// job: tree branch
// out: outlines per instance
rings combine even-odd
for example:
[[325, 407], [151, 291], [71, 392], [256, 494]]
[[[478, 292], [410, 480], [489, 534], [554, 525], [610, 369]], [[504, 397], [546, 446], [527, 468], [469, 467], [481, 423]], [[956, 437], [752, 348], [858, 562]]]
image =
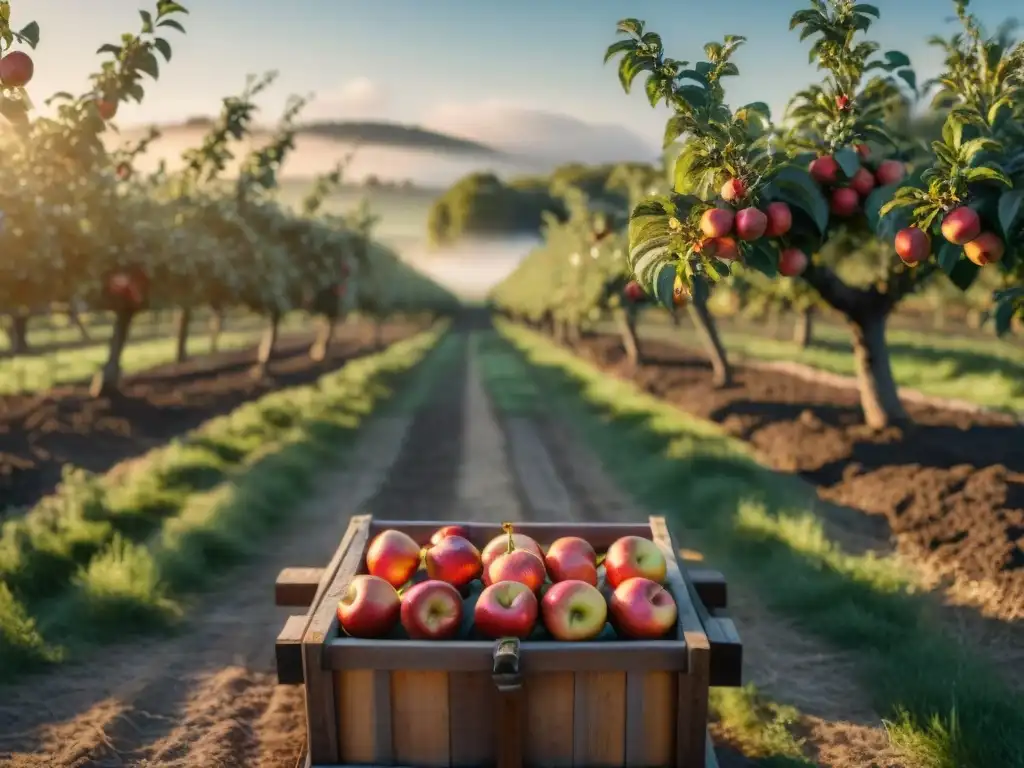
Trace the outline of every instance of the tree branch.
[[870, 292], [846, 285], [836, 273], [826, 266], [810, 263], [802, 276], [820, 295], [825, 302], [833, 308], [848, 316], [856, 313], [870, 297]]

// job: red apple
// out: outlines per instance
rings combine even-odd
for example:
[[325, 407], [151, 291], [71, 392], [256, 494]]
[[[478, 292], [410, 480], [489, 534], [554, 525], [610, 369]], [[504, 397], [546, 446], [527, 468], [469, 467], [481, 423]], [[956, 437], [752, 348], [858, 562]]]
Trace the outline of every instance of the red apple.
[[964, 252], [968, 259], [978, 266], [983, 266], [1000, 261], [1005, 251], [1005, 246], [1002, 240], [995, 234], [991, 232], [982, 232], [978, 237], [965, 244]]
[[[498, 556], [508, 552], [509, 536], [506, 532], [493, 539], [486, 545], [481, 554], [482, 563], [485, 571]], [[543, 550], [535, 540], [525, 534], [513, 533], [512, 538], [514, 549], [531, 551], [535, 553], [537, 557], [543, 559]]]
[[553, 582], [572, 580], [583, 581], [592, 585], [597, 586], [597, 556], [592, 546], [582, 538], [569, 536], [557, 539], [548, 548], [544, 561]]
[[474, 623], [478, 630], [486, 637], [493, 639], [504, 637], [516, 637], [523, 639], [530, 635], [536, 623], [539, 609], [539, 603], [533, 591], [526, 585], [517, 581], [499, 581], [484, 589], [477, 601], [474, 614]]
[[625, 536], [615, 541], [608, 549], [604, 562], [607, 583], [613, 589], [629, 578], [642, 577], [661, 583], [665, 580], [667, 569], [666, 559], [656, 544], [649, 539], [639, 536]]
[[781, 275], [788, 277], [794, 277], [803, 273], [808, 266], [809, 260], [806, 254], [801, 250], [797, 248], [788, 248], [781, 251], [778, 268]]
[[484, 580], [485, 584], [494, 584], [504, 581], [518, 582], [524, 584], [534, 592], [538, 592], [545, 581], [547, 575], [544, 563], [535, 553], [527, 550], [516, 550], [501, 555], [493, 561], [487, 570]]
[[735, 214], [729, 210], [721, 208], [711, 208], [704, 212], [700, 221], [700, 227], [703, 233], [710, 238], [722, 237], [729, 234], [732, 230], [735, 218]]
[[118, 109], [118, 104], [116, 101], [104, 99], [100, 99], [95, 102], [98, 113], [102, 120], [106, 121], [110, 121], [116, 116]]
[[730, 261], [739, 259], [739, 251], [737, 243], [735, 239], [731, 237], [722, 237], [713, 239], [711, 246], [714, 257], [723, 261]]
[[911, 227], [900, 230], [897, 234], [895, 240], [895, 249], [901, 260], [910, 265], [914, 265], [927, 259], [931, 250], [931, 240], [928, 234], [919, 228]]
[[445, 538], [452, 536], [458, 536], [466, 539], [470, 539], [470, 532], [465, 526], [459, 525], [448, 525], [440, 528], [430, 537], [430, 545], [435, 545]]
[[856, 191], [848, 187], [842, 187], [834, 190], [831, 197], [830, 206], [833, 213], [840, 217], [848, 217], [853, 215], [857, 211], [859, 204], [859, 197]]
[[853, 146], [855, 150], [862, 161], [867, 161], [870, 157], [871, 152], [869, 146], [863, 143], [859, 143]]
[[462, 622], [463, 606], [462, 599], [457, 589], [446, 581], [428, 580], [412, 586], [402, 597], [400, 615], [402, 624], [410, 638], [435, 640], [450, 639], [458, 633]]
[[764, 235], [766, 237], [779, 237], [787, 233], [792, 228], [792, 213], [790, 207], [785, 202], [772, 202], [767, 207], [765, 212], [767, 217], [767, 226]]
[[352, 580], [338, 604], [337, 613], [340, 625], [345, 632], [352, 637], [369, 639], [382, 637], [390, 632], [399, 619], [401, 608], [401, 599], [393, 586], [382, 578], [370, 575], [357, 575]]
[[419, 567], [421, 556], [421, 550], [418, 544], [408, 535], [400, 531], [390, 529], [384, 531], [374, 538], [367, 550], [366, 557], [367, 569], [371, 575], [379, 576], [396, 588], [408, 582]]
[[612, 625], [620, 634], [633, 639], [657, 639], [663, 637], [675, 626], [678, 613], [676, 604], [671, 594], [657, 582], [641, 577], [635, 577], [622, 582], [615, 590], [609, 602], [609, 611]]
[[895, 160], [886, 160], [879, 164], [876, 170], [875, 175], [877, 181], [880, 186], [888, 186], [902, 181], [906, 173], [906, 169], [904, 164]]
[[583, 581], [569, 580], [556, 583], [548, 589], [541, 601], [541, 611], [545, 627], [556, 640], [565, 641], [582, 641], [592, 639], [603, 631], [607, 616], [607, 605], [604, 597], [596, 587]]
[[981, 232], [981, 220], [977, 213], [969, 207], [963, 206], [954, 209], [947, 213], [943, 219], [941, 226], [941, 231], [944, 238], [951, 243], [957, 245], [964, 245], [978, 237]]
[[747, 191], [746, 184], [740, 179], [734, 178], [725, 182], [721, 188], [720, 193], [721, 197], [725, 200], [731, 202], [742, 199], [746, 195]]
[[429, 579], [444, 581], [459, 588], [465, 587], [469, 582], [480, 577], [482, 572], [482, 565], [479, 551], [469, 540], [459, 536], [449, 536], [427, 549], [424, 554], [424, 561]]
[[861, 198], [866, 197], [875, 187], [875, 179], [871, 172], [862, 167], [857, 170], [850, 182], [850, 186]]
[[34, 63], [29, 55], [21, 51], [15, 51], [0, 59], [0, 83], [9, 88], [23, 87], [31, 81], [34, 73]]
[[625, 295], [628, 300], [634, 302], [640, 301], [645, 297], [646, 293], [636, 280], [628, 282], [624, 290]]
[[821, 156], [812, 161], [809, 166], [809, 173], [815, 181], [824, 186], [834, 185], [837, 180], [840, 168], [838, 162], [831, 156]]
[[766, 230], [768, 222], [766, 214], [755, 208], [749, 207], [739, 211], [736, 215], [735, 220], [735, 227], [737, 236], [742, 240], [747, 241], [751, 241], [756, 240], [763, 236]]

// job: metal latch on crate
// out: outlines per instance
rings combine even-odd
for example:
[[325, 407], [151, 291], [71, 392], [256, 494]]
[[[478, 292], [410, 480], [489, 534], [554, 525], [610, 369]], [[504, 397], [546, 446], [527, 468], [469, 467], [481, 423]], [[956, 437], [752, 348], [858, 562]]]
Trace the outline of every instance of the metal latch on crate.
[[519, 639], [514, 637], [506, 637], [495, 641], [493, 660], [492, 677], [499, 692], [509, 692], [519, 690], [522, 686], [522, 681], [520, 669], [520, 652], [521, 648]]

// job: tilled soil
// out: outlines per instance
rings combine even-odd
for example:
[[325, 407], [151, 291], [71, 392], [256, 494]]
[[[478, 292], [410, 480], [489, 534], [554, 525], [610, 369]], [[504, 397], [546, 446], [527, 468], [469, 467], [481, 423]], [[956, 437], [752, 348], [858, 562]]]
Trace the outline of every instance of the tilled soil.
[[820, 496], [830, 501], [884, 519], [900, 548], [938, 578], [952, 580], [981, 594], [988, 613], [1007, 619], [1024, 617], [1024, 427], [1008, 416], [965, 413], [911, 404], [907, 406], [915, 424], [904, 430], [893, 428], [876, 434], [863, 426], [856, 391], [803, 380], [786, 373], [736, 366], [735, 385], [721, 390], [712, 386], [709, 366], [697, 353], [665, 343], [648, 341], [643, 349], [649, 360], [632, 375], [616, 338], [600, 337], [582, 340], [579, 352], [606, 370], [635, 381], [647, 391], [685, 411], [720, 424], [726, 431], [751, 443], [773, 468], [799, 475], [819, 488]]
[[[310, 383], [354, 357], [375, 351], [374, 330], [369, 324], [342, 325], [326, 360], [314, 363], [307, 354], [312, 337], [305, 333], [281, 338], [267, 379], [260, 381], [249, 375], [256, 358], [255, 347], [193, 358], [185, 363], [160, 366], [127, 378], [119, 397], [91, 399], [87, 383], [56, 388], [37, 395], [0, 396], [0, 519], [6, 508], [29, 506], [56, 489], [64, 466], [71, 465], [102, 474], [121, 461], [137, 456], [272, 390]], [[384, 327], [383, 340], [387, 344], [421, 329], [408, 323], [392, 323]]]

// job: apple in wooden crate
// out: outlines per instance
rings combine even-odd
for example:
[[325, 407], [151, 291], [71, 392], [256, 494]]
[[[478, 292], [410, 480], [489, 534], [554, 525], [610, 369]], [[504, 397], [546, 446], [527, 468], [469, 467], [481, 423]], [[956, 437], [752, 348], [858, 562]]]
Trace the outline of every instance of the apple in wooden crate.
[[618, 539], [608, 549], [603, 563], [608, 584], [613, 590], [629, 578], [643, 577], [661, 584], [666, 580], [667, 564], [665, 557], [655, 543], [649, 539], [639, 536], [626, 536]]
[[430, 537], [430, 545], [436, 545], [443, 539], [452, 536], [457, 536], [470, 540], [470, 533], [468, 527], [461, 525], [447, 525], [440, 528]]
[[419, 567], [421, 560], [421, 549], [413, 538], [401, 531], [390, 529], [382, 532], [371, 541], [366, 554], [367, 569], [371, 575], [380, 577], [396, 588], [408, 582]]
[[348, 635], [358, 638], [378, 638], [387, 635], [395, 626], [399, 619], [401, 608], [401, 599], [393, 586], [384, 579], [373, 575], [357, 575], [352, 580], [338, 604], [337, 611], [340, 626]]
[[447, 536], [425, 550], [424, 562], [429, 579], [446, 582], [462, 590], [472, 581], [482, 575], [482, 565], [480, 553], [470, 541], [460, 536]]
[[633, 639], [657, 639], [663, 637], [675, 626], [678, 614], [677, 606], [670, 592], [657, 582], [641, 577], [635, 577], [626, 580], [619, 584], [608, 603], [611, 622], [616, 631], [620, 634]]
[[449, 639], [458, 634], [462, 622], [463, 610], [462, 596], [452, 584], [437, 580], [429, 580], [411, 586], [402, 596], [400, 615], [402, 625], [411, 639], [441, 640]]
[[547, 570], [553, 582], [572, 580], [584, 581], [594, 586], [598, 584], [597, 556], [593, 547], [582, 538], [570, 536], [557, 539], [548, 548], [545, 558]]
[[550, 585], [541, 601], [541, 611], [544, 624], [548, 631], [556, 640], [567, 641], [581, 641], [593, 639], [603, 631], [607, 618], [607, 605], [604, 597], [596, 587], [583, 581], [569, 580]]
[[539, 610], [538, 601], [533, 591], [526, 585], [517, 581], [500, 581], [484, 589], [476, 602], [474, 618], [475, 625], [479, 632], [490, 639], [497, 639], [501, 637], [517, 637], [523, 639], [529, 636], [535, 627]]

